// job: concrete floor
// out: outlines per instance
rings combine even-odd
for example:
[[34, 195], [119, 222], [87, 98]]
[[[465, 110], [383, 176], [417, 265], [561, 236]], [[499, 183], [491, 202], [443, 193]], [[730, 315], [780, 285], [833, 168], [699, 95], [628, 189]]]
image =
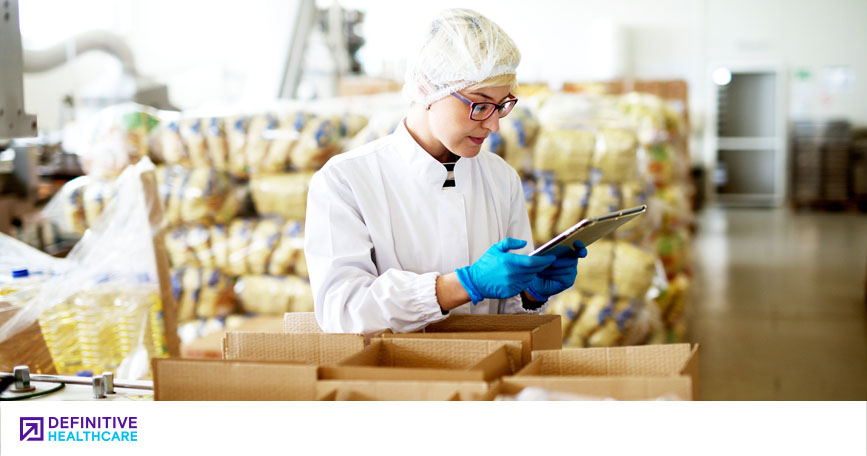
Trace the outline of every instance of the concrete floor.
[[698, 215], [699, 231], [695, 240], [693, 256], [695, 275], [690, 323], [690, 339], [702, 345], [700, 355], [700, 397], [705, 400], [867, 400], [867, 304], [865, 300], [865, 271], [867, 267], [867, 215], [855, 213], [796, 213], [783, 209], [714, 209], [705, 210]]

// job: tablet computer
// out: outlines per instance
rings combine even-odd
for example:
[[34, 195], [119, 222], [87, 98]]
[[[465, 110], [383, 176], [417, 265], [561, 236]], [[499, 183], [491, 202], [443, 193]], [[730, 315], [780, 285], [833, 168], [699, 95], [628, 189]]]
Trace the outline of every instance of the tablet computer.
[[558, 235], [535, 250], [529, 255], [544, 255], [551, 249], [558, 245], [564, 245], [571, 249], [574, 242], [579, 240], [583, 242], [586, 247], [601, 238], [609, 234], [624, 224], [639, 216], [646, 211], [646, 205], [642, 205], [635, 207], [588, 219], [584, 219]]

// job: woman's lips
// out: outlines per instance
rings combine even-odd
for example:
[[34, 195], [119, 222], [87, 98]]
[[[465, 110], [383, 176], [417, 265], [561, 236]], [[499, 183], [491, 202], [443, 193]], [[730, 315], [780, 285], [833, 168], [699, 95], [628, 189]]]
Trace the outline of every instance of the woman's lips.
[[481, 145], [485, 139], [485, 137], [475, 137], [469, 136], [469, 139], [474, 143], [477, 145]]

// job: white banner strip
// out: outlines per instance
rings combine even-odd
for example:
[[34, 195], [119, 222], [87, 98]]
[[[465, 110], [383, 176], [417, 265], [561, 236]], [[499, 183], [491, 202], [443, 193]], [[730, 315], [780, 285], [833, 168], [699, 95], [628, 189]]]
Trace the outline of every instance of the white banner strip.
[[100, 454], [149, 455], [194, 454], [198, 456], [230, 454], [250, 455], [256, 450], [295, 454], [437, 454], [468, 453], [489, 454], [493, 451], [539, 455], [586, 454], [594, 450], [608, 454], [805, 454], [864, 455], [867, 450], [867, 402], [820, 403], [758, 402], [456, 402], [418, 403], [396, 402], [243, 402], [80, 402], [0, 402], [0, 455], [87, 455]]

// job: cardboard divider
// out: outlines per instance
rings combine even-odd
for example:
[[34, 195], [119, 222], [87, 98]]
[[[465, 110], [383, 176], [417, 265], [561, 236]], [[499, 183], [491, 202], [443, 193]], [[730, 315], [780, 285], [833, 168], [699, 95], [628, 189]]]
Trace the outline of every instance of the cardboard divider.
[[364, 339], [361, 335], [345, 334], [298, 334], [255, 332], [226, 332], [222, 342], [223, 359], [234, 360], [293, 361], [311, 365], [332, 364], [337, 363], [354, 354], [358, 353], [364, 349]]
[[320, 380], [401, 380], [456, 381], [490, 381], [513, 372], [515, 368], [508, 354], [507, 345], [517, 346], [517, 342], [469, 340], [400, 339], [375, 339], [363, 351], [344, 360], [337, 365], [320, 367]]
[[533, 361], [513, 376], [504, 377], [498, 388], [502, 390], [519, 390], [528, 386], [535, 386], [562, 392], [624, 400], [651, 399], [673, 395], [684, 400], [694, 400], [698, 398], [698, 345], [692, 347], [688, 344], [671, 344], [641, 346], [533, 351]]
[[275, 400], [316, 400], [317, 367], [300, 364], [247, 361], [169, 359], [153, 359], [154, 400], [211, 401], [235, 400], [240, 401]]
[[453, 315], [446, 319], [432, 324], [424, 328], [423, 332], [415, 333], [383, 334], [381, 338], [403, 338], [485, 340], [521, 341], [521, 365], [529, 363], [532, 358], [532, 350], [557, 350], [562, 348], [562, 327], [559, 315]]

